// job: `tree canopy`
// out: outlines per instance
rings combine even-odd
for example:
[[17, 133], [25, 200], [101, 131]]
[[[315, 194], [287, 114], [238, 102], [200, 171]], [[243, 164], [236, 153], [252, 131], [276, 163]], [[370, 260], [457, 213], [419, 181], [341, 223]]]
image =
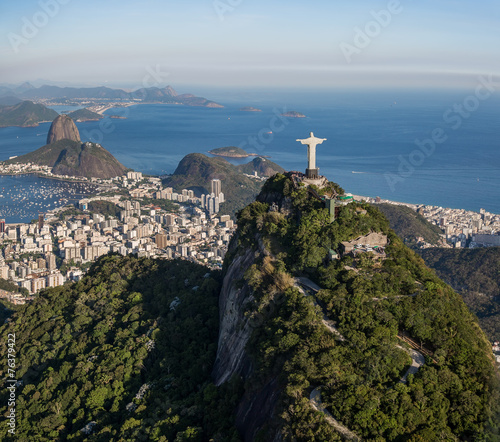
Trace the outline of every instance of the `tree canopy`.
[[[12, 333], [16, 336], [16, 378], [24, 383], [17, 388], [17, 417], [16, 438], [41, 441], [90, 439], [101, 441], [138, 440], [150, 441], [182, 440], [207, 440], [211, 437], [223, 437], [229, 440], [236, 434], [231, 422], [231, 401], [225, 399], [225, 390], [215, 388], [211, 382], [210, 375], [215, 356], [218, 332], [218, 295], [220, 287], [220, 275], [201, 266], [183, 261], [164, 261], [109, 255], [100, 259], [79, 283], [44, 290], [34, 302], [19, 309], [1, 329], [2, 337]], [[2, 389], [0, 400], [2, 415], [6, 413], [8, 391]], [[2, 360], [7, 360], [6, 338], [1, 347]], [[6, 440], [8, 427], [1, 425], [0, 438]], [[2, 377], [6, 377], [7, 365], [0, 368]], [[84, 431], [91, 422], [89, 436]]]

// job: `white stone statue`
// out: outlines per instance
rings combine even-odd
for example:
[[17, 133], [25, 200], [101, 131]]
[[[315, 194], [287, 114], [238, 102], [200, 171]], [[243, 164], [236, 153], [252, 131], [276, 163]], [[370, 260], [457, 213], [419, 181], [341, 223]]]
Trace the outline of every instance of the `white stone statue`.
[[304, 145], [308, 145], [308, 170], [312, 171], [316, 169], [316, 146], [323, 143], [327, 139], [318, 138], [314, 136], [313, 132], [310, 132], [310, 137], [306, 139], [297, 139], [297, 141]]

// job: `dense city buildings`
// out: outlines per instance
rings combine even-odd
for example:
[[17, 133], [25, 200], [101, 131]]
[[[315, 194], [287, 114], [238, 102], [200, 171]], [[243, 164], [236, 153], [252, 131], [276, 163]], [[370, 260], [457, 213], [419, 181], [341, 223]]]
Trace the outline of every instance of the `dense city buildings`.
[[[108, 253], [133, 254], [140, 256], [169, 259], [182, 258], [202, 263], [212, 267], [220, 267], [236, 225], [229, 215], [218, 215], [224, 200], [223, 181], [215, 179], [210, 182], [211, 193], [197, 197], [191, 189], [185, 189], [175, 193], [173, 187], [163, 187], [160, 179], [156, 177], [145, 177], [139, 172], [127, 172], [126, 175], [109, 180], [91, 179], [105, 194], [77, 201], [78, 211], [65, 207], [41, 215], [30, 224], [9, 224], [0, 218], [0, 278], [12, 281], [29, 294], [33, 294], [44, 288], [62, 285], [68, 280], [79, 280], [93, 261]], [[483, 210], [477, 212], [433, 206], [407, 204], [360, 196], [346, 196], [345, 204], [354, 199], [367, 201], [374, 204], [387, 202], [412, 208], [441, 229], [449, 247], [479, 247], [500, 245], [500, 215], [490, 213]], [[46, 170], [40, 171], [38, 166], [19, 164], [4, 166], [0, 173], [40, 173], [50, 175]], [[90, 209], [95, 202], [109, 204], [117, 210], [112, 213], [103, 213]], [[425, 248], [431, 246], [422, 239], [418, 246]], [[0, 297], [14, 296], [13, 293], [0, 293]], [[17, 303], [21, 302], [19, 295], [15, 295]]]
[[[33, 294], [44, 288], [62, 285], [68, 280], [79, 280], [93, 261], [108, 253], [135, 254], [139, 256], [168, 259], [181, 258], [202, 263], [214, 268], [221, 266], [232, 234], [237, 227], [229, 215], [216, 216], [224, 199], [221, 180], [214, 180], [211, 184], [211, 189], [219, 192], [197, 198], [192, 190], [183, 189], [178, 194], [169, 187], [163, 188], [160, 178], [152, 177], [144, 178], [141, 173], [129, 172], [124, 176], [107, 182], [106, 195], [82, 199], [77, 203], [78, 211], [69, 207], [63, 207], [39, 216], [38, 220], [29, 224], [9, 224], [0, 219], [0, 277], [11, 281], [25, 289], [24, 293]], [[116, 208], [116, 213], [101, 213], [89, 209], [95, 202]], [[165, 200], [169, 201], [167, 210], [163, 208]], [[115, 190], [117, 195], [108, 196]], [[14, 295], [8, 292], [4, 297]]]
[[[421, 215], [432, 224], [437, 226], [443, 231], [443, 237], [449, 246], [457, 248], [472, 248], [479, 247], [500, 246], [500, 214], [494, 214], [481, 209], [477, 212], [460, 209], [445, 208], [438, 206], [411, 204], [391, 201], [379, 198], [374, 198], [357, 195], [353, 197], [357, 200], [364, 200], [373, 204], [382, 203], [405, 206], [414, 210]], [[432, 246], [422, 241], [421, 246], [423, 248]]]

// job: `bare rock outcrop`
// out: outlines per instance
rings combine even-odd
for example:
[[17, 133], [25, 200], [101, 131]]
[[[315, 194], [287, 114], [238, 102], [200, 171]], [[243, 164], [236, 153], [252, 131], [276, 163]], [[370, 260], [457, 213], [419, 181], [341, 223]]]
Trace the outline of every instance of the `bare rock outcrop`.
[[47, 138], [47, 144], [51, 144], [61, 140], [66, 139], [77, 142], [80, 142], [80, 135], [78, 130], [73, 120], [69, 116], [65, 115], [58, 115], [53, 121], [49, 130]]
[[[256, 238], [257, 250], [249, 248], [233, 258], [225, 274], [219, 302], [220, 328], [217, 355], [212, 374], [215, 384], [219, 386], [228, 381], [235, 375], [239, 376], [246, 381], [251, 377], [254, 367], [251, 358], [248, 353], [247, 345], [254, 328], [262, 325], [258, 319], [248, 317], [245, 313], [249, 305], [254, 299], [250, 289], [247, 284], [243, 282], [244, 274], [260, 255], [268, 255], [260, 238]], [[244, 441], [253, 441], [261, 429], [266, 426], [273, 436], [268, 440], [281, 441], [281, 434], [278, 428], [270, 428], [269, 424], [273, 419], [281, 391], [278, 379], [271, 377], [262, 385], [254, 386], [247, 384], [243, 395], [236, 409], [236, 420], [235, 425]], [[238, 239], [233, 237], [232, 248], [236, 245]]]
[[252, 324], [244, 314], [244, 306], [253, 300], [249, 287], [245, 284], [240, 287], [238, 283], [243, 277], [246, 270], [254, 263], [255, 255], [253, 250], [249, 249], [243, 254], [238, 256], [234, 259], [226, 272], [219, 301], [220, 328], [217, 355], [212, 374], [216, 385], [220, 385], [229, 380], [235, 373], [244, 377], [252, 372], [251, 362], [245, 350], [246, 345], [252, 332]]

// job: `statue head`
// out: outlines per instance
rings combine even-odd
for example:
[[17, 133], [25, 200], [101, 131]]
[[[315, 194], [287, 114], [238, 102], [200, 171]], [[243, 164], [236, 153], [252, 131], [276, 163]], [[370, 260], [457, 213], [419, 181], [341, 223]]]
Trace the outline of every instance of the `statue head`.
[[310, 137], [314, 137], [314, 136], [313, 132], [310, 132]]

